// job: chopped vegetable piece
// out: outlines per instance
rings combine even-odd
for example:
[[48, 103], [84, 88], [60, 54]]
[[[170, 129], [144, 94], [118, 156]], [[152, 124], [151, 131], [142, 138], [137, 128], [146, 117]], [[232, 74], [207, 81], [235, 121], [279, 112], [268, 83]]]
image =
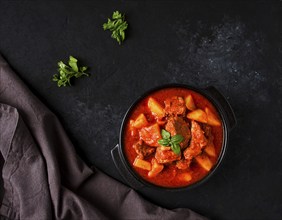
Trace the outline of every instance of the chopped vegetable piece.
[[137, 128], [141, 128], [147, 126], [148, 124], [148, 122], [144, 114], [142, 112], [136, 119], [133, 124], [133, 127]]
[[207, 115], [204, 111], [200, 109], [197, 109], [193, 111], [188, 113], [187, 116], [187, 118], [193, 120], [198, 121], [203, 123], [207, 123]]
[[131, 136], [135, 136], [137, 133], [136, 129], [137, 130], [133, 125], [134, 123], [134, 120], [130, 120], [129, 123], [129, 128]]
[[181, 173], [177, 175], [177, 178], [181, 181], [188, 182], [192, 179], [192, 175], [190, 173], [186, 172], [182, 173]]
[[214, 113], [212, 113], [210, 109], [206, 107], [205, 110], [205, 111], [207, 115], [207, 122], [209, 125], [216, 126], [220, 126], [221, 124], [221, 122], [220, 121]]
[[196, 109], [196, 108], [193, 98], [191, 94], [190, 94], [185, 98], [185, 102], [187, 109], [192, 111]]
[[154, 124], [148, 127], [145, 127], [141, 128], [139, 132], [140, 138], [142, 140], [147, 144], [150, 146], [159, 147], [158, 140], [161, 139], [160, 127], [159, 126], [157, 123]]
[[151, 169], [151, 163], [147, 161], [137, 158], [135, 158], [133, 165], [136, 167], [146, 170], [150, 171]]
[[204, 151], [210, 156], [215, 157], [216, 155], [215, 148], [213, 142], [209, 142], [205, 148]]
[[148, 106], [153, 115], [157, 118], [157, 119], [162, 118], [166, 115], [165, 114], [163, 107], [154, 99], [150, 97], [148, 101]]
[[112, 16], [112, 20], [108, 18], [108, 22], [103, 24], [103, 29], [106, 30], [110, 30], [112, 33], [111, 37], [114, 39], [116, 39], [120, 46], [125, 39], [125, 32], [123, 32], [127, 29], [128, 25], [127, 21], [125, 21], [125, 15], [122, 15], [119, 11], [115, 11]]
[[133, 124], [134, 124], [134, 120], [131, 119], [129, 123], [130, 130], [133, 130], [134, 129]]
[[77, 64], [78, 60], [72, 56], [70, 56], [69, 59], [69, 65], [66, 64], [61, 61], [58, 62], [58, 66], [59, 66], [58, 70], [59, 74], [54, 74], [53, 77], [53, 81], [55, 81], [56, 82], [58, 87], [64, 86], [71, 86], [71, 80], [73, 77], [78, 78], [82, 77], [83, 76], [88, 76], [90, 75], [84, 72], [89, 68], [85, 66], [80, 67], [79, 68]]
[[154, 157], [151, 162], [152, 163], [152, 167], [151, 171], [148, 172], [148, 176], [151, 177], [151, 178], [156, 176], [163, 170], [164, 166], [164, 165], [158, 163], [156, 159]]
[[207, 155], [203, 153], [204, 154], [199, 155], [196, 157], [195, 158], [195, 159], [201, 167], [207, 171], [208, 171], [212, 168], [213, 164], [212, 162]]
[[168, 151], [172, 149], [169, 147], [164, 146], [161, 146], [160, 145], [159, 150], [164, 151]]

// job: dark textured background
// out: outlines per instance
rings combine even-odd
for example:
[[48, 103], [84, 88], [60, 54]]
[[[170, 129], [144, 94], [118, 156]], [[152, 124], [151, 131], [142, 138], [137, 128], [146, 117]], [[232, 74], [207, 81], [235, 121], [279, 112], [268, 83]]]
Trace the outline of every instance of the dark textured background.
[[[282, 105], [281, 101], [282, 89], [282, 50], [281, 1], [252, 2], [239, 1], [235, 3], [220, 1], [189, 1], [152, 2], [130, 1], [117, 2], [113, 1], [66, 1], [43, 3], [36, 1], [20, 1], [0, 0], [0, 51], [27, 84], [59, 117], [75, 145], [78, 153], [89, 164], [94, 165], [111, 176], [123, 182], [112, 161], [110, 151], [118, 141], [118, 133], [122, 118], [128, 107], [137, 97], [148, 89], [158, 85], [170, 83], [184, 83], [198, 87], [215, 86], [227, 97], [234, 109], [238, 122], [237, 127], [232, 131], [226, 157], [218, 172], [207, 182], [199, 187], [186, 192], [170, 193], [144, 189], [140, 193], [151, 201], [168, 208], [188, 207], [213, 219], [282, 219], [282, 173], [281, 169], [282, 143], [281, 139], [282, 127]], [[51, 79], [57, 68], [56, 63], [60, 60], [67, 61], [69, 54], [77, 57], [82, 63], [91, 67], [91, 77], [75, 81], [74, 86], [67, 88], [57, 88]], [[130, 26], [125, 43], [121, 47], [110, 37], [110, 33], [102, 30], [102, 25], [115, 9], [125, 12]]]

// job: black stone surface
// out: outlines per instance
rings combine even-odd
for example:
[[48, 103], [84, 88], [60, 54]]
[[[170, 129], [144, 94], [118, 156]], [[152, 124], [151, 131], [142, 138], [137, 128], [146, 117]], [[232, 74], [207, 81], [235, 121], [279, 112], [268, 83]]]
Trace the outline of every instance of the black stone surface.
[[[0, 51], [31, 89], [58, 115], [76, 147], [78, 154], [89, 164], [94, 165], [116, 179], [123, 181], [112, 162], [110, 151], [118, 141], [119, 128], [124, 114], [131, 103], [141, 94], [152, 87], [169, 83], [183, 83], [198, 87], [215, 86], [227, 97], [234, 109], [238, 122], [237, 126], [231, 133], [228, 151], [221, 167], [210, 180], [199, 187], [186, 192], [171, 193], [146, 189], [139, 191], [144, 197], [157, 204], [169, 208], [188, 207], [213, 219], [282, 219], [282, 159], [282, 122], [281, 118], [282, 108], [282, 55], [281, 1], [250, 2], [198, 1], [143, 2], [139, 1], [51, 1], [44, 3], [37, 1], [18, 1], [0, 0]], [[59, 88], [51, 81], [52, 75], [56, 72], [58, 60], [67, 61], [69, 54], [77, 57], [82, 63], [91, 67], [91, 77], [75, 81], [74, 86], [67, 88]], [[130, 26], [125, 43], [121, 47], [110, 37], [110, 33], [102, 30], [102, 25], [115, 9], [125, 12]]]

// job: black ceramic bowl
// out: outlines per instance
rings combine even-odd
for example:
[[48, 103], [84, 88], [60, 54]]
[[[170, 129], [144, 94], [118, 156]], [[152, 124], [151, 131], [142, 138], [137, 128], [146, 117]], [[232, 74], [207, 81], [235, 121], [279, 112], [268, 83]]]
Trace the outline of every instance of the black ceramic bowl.
[[[233, 111], [230, 105], [223, 95], [217, 90], [213, 87], [208, 87], [204, 89], [195, 88], [187, 85], [177, 84], [169, 84], [152, 89], [148, 91], [142, 95], [130, 106], [123, 119], [120, 131], [119, 138], [119, 143], [113, 148], [111, 152], [114, 163], [121, 175], [130, 186], [135, 189], [140, 189], [144, 187], [157, 188], [155, 189], [178, 190], [189, 189], [199, 185], [204, 182], [212, 176], [219, 166], [222, 161], [226, 151], [228, 143], [229, 134], [231, 130], [236, 124], [236, 119]], [[202, 95], [210, 101], [214, 106], [218, 112], [221, 118], [223, 129], [223, 142], [220, 154], [216, 163], [213, 167], [211, 171], [203, 178], [199, 181], [185, 187], [175, 188], [167, 188], [155, 185], [146, 181], [137, 174], [132, 168], [128, 162], [124, 152], [123, 139], [126, 124], [135, 106], [144, 98], [156, 91], [161, 90], [168, 88], [182, 88], [192, 90]]]

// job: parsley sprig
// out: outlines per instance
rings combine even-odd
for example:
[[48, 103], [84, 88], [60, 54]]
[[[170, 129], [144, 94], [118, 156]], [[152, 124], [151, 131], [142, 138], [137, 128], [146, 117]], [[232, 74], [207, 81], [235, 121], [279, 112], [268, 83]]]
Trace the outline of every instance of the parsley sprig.
[[158, 143], [163, 146], [170, 146], [172, 151], [176, 154], [180, 154], [181, 148], [180, 149], [180, 144], [184, 139], [182, 135], [177, 134], [171, 137], [171, 134], [167, 131], [164, 129], [162, 129], [161, 134], [163, 139], [158, 140]]
[[107, 23], [104, 23], [103, 25], [103, 29], [106, 30], [110, 30], [112, 33], [111, 37], [114, 39], [116, 39], [119, 44], [121, 45], [121, 44], [125, 39], [125, 32], [123, 32], [127, 29], [128, 25], [127, 21], [125, 21], [125, 17], [124, 13], [123, 15], [118, 11], [114, 11], [112, 17], [112, 21], [109, 17]]
[[64, 86], [64, 87], [68, 85], [71, 86], [71, 81], [70, 83], [71, 78], [76, 77], [74, 78], [79, 78], [83, 76], [88, 76], [90, 75], [84, 72], [89, 68], [85, 66], [79, 67], [78, 68], [78, 63], [77, 65], [78, 60], [72, 56], [70, 56], [69, 59], [68, 65], [67, 65], [61, 61], [58, 62], [58, 66], [59, 66], [58, 70], [59, 74], [54, 74], [53, 77], [53, 81], [57, 82], [58, 87]]

